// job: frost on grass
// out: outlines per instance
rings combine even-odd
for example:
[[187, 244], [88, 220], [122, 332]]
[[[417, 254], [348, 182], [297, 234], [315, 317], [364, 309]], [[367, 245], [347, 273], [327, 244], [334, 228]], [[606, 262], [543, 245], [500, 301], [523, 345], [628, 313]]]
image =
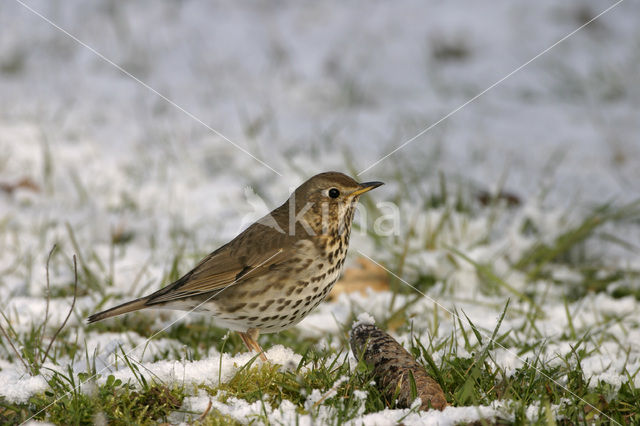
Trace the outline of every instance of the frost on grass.
[[[380, 3], [363, 16], [358, 5], [335, 1], [315, 5], [285, 0], [278, 9], [276, 26], [272, 10], [241, 3], [149, 2], [88, 7], [73, 1], [36, 5], [44, 14], [279, 171], [277, 175], [110, 66], [14, 2], [2, 7], [5, 20], [0, 46], [0, 236], [0, 304], [19, 352], [29, 355], [46, 310], [44, 263], [53, 244], [60, 244], [51, 266], [50, 328], [62, 321], [72, 293], [71, 255], [79, 255], [80, 291], [75, 311], [45, 366], [61, 373], [98, 371], [138, 383], [121, 358], [120, 347], [141, 363], [142, 375], [185, 386], [229, 380], [252, 357], [239, 346], [228, 345], [220, 359], [223, 332], [210, 334], [203, 319], [186, 318], [179, 323], [199, 341], [168, 334], [145, 340], [178, 316], [152, 312], [89, 327], [82, 320], [90, 311], [152, 291], [171, 281], [288, 195], [289, 189], [317, 171], [363, 169], [457, 107], [598, 13], [600, 6], [542, 1], [519, 5], [437, 2]], [[354, 424], [444, 424], [482, 419], [514, 418], [517, 406], [532, 420], [545, 406], [519, 402], [522, 392], [500, 407], [490, 390], [521, 381], [537, 384], [532, 363], [549, 374], [566, 367], [556, 381], [609, 406], [640, 388], [639, 227], [616, 224], [616, 214], [603, 208], [589, 221], [592, 205], [614, 200], [613, 206], [637, 200], [640, 177], [637, 108], [640, 87], [634, 41], [640, 37], [634, 4], [626, 1], [366, 173], [388, 185], [370, 201], [395, 201], [400, 212], [398, 233], [384, 238], [353, 229], [350, 253], [360, 250], [407, 281], [391, 280], [392, 292], [341, 294], [334, 303], [323, 303], [291, 332], [261, 337], [269, 358], [290, 370], [306, 355], [303, 369], [330, 367], [344, 358], [346, 333], [360, 313], [367, 312], [414, 353], [424, 344], [458, 406], [424, 414], [387, 408], [367, 388], [368, 378], [349, 384], [361, 401], [347, 415], [340, 409], [342, 394], [323, 400], [312, 413], [286, 399], [278, 408], [231, 397], [224, 402], [214, 398], [212, 409], [246, 423], [265, 416], [273, 423], [321, 423], [343, 413]], [[47, 389], [45, 373], [31, 377], [3, 338], [0, 348], [0, 393], [2, 401], [23, 402]], [[580, 401], [548, 381], [532, 397], [555, 399], [549, 409], [558, 420]], [[190, 388], [184, 405], [202, 413], [210, 397]], [[487, 341], [507, 297], [512, 300], [496, 343]], [[488, 370], [473, 370], [471, 361], [486, 349]], [[320, 395], [330, 391], [342, 374], [312, 388]], [[362, 229], [372, 230], [376, 209], [368, 209], [368, 221], [357, 217]], [[519, 207], [499, 196], [502, 189], [517, 193]], [[470, 370], [473, 386], [451, 373]], [[523, 28], [537, 28], [539, 37], [528, 37]], [[161, 27], [162, 37], [148, 37]]]
[[352, 324], [351, 328], [354, 329], [360, 325], [375, 325], [375, 320], [369, 313], [365, 312], [359, 314], [356, 321]]
[[[204, 360], [195, 361], [179, 360], [172, 360], [153, 362], [144, 362], [138, 365], [143, 373], [145, 372], [164, 383], [184, 385], [207, 385], [215, 387], [221, 382], [227, 382], [241, 369], [256, 356], [252, 353], [246, 352], [233, 356], [226, 354], [220, 354]], [[295, 353], [291, 350], [280, 345], [276, 345], [267, 350], [266, 354], [270, 362], [281, 365], [286, 369], [297, 366], [302, 356]], [[116, 370], [108, 369], [109, 373], [126, 382], [135, 382], [136, 378], [133, 371], [124, 364], [122, 367]], [[255, 360], [260, 363], [263, 361]]]
[[47, 381], [43, 375], [33, 377], [23, 369], [14, 364], [3, 361], [0, 364], [0, 396], [13, 403], [25, 403], [32, 395], [43, 392], [48, 388]]

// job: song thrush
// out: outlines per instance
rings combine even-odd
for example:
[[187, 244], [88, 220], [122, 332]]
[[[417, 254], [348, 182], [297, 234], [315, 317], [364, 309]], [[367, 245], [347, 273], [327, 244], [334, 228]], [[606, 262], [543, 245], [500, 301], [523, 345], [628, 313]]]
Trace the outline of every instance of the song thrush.
[[214, 316], [215, 324], [238, 332], [248, 348], [259, 353], [262, 359], [267, 360], [257, 341], [259, 332], [272, 333], [288, 328], [298, 323], [326, 297], [341, 274], [346, 255], [355, 205], [360, 195], [383, 184], [379, 182], [358, 183], [350, 177], [338, 172], [325, 172], [312, 177], [297, 188], [288, 201], [250, 226], [231, 241], [208, 255], [183, 277], [154, 293], [90, 316], [89, 323], [145, 308], [161, 308], [207, 312]]

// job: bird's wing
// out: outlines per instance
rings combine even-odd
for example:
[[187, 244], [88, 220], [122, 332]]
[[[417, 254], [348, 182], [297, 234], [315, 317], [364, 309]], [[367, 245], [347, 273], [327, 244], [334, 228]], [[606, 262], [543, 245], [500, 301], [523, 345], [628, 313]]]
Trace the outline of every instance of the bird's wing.
[[[238, 283], [244, 279], [258, 277], [291, 257], [292, 245], [288, 235], [277, 233], [257, 240], [251, 237], [261, 236], [254, 225], [238, 237], [206, 257], [188, 273], [177, 281], [149, 296], [147, 305], [158, 304], [207, 293], [225, 288]], [[253, 248], [249, 251], [247, 247]]]

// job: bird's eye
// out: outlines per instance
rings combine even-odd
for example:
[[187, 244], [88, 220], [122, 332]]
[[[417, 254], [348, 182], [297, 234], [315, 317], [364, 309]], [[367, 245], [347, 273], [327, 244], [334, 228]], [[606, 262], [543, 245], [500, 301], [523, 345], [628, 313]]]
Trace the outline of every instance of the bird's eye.
[[329, 196], [334, 199], [339, 197], [340, 195], [340, 191], [336, 188], [331, 188], [328, 193]]

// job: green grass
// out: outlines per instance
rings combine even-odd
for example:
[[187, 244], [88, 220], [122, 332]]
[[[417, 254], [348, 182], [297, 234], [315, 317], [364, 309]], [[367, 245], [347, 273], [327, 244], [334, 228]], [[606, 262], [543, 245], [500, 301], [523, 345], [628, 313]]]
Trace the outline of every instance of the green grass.
[[[518, 208], [514, 196], [480, 194], [474, 185], [440, 175], [433, 177], [434, 188], [427, 192], [415, 178], [416, 171], [406, 170], [393, 177], [424, 210], [441, 212], [429, 226], [407, 217], [402, 235], [386, 239], [369, 235], [387, 267], [418, 290], [438, 299], [469, 302], [454, 290], [450, 276], [459, 270], [471, 270], [479, 284], [478, 291], [488, 299], [476, 303], [502, 314], [493, 330], [481, 329], [476, 318], [458, 309], [453, 316], [425, 302], [423, 297], [398, 279], [391, 278], [393, 296], [384, 316], [377, 319], [379, 325], [400, 336], [411, 336], [408, 348], [440, 384], [451, 406], [500, 404], [503, 415], [486, 421], [491, 424], [527, 424], [527, 410], [534, 406], [539, 424], [575, 424], [608, 423], [606, 416], [621, 424], [640, 424], [640, 390], [633, 385], [640, 371], [629, 358], [629, 343], [610, 330], [640, 326], [621, 314], [601, 315], [594, 324], [585, 327], [574, 315], [583, 298], [603, 292], [614, 298], [631, 296], [640, 301], [639, 272], [623, 265], [612, 265], [589, 249], [592, 244], [611, 244], [628, 251], [636, 246], [611, 232], [612, 227], [639, 223], [640, 204], [598, 206], [585, 215], [568, 217], [561, 232], [551, 238], [530, 217], [509, 225], [510, 212]], [[132, 332], [148, 337], [160, 330], [154, 316], [137, 312], [88, 327], [84, 322], [55, 331], [62, 325], [39, 321], [18, 327], [14, 312], [4, 312], [5, 335], [0, 342], [4, 360], [23, 363], [30, 374], [46, 376], [48, 389], [19, 404], [0, 399], [0, 424], [15, 424], [30, 418], [61, 424], [87, 424], [104, 420], [110, 424], [155, 424], [167, 421], [173, 412], [185, 416], [185, 420], [207, 425], [238, 424], [237, 420], [212, 408], [206, 416], [181, 409], [185, 397], [203, 394], [223, 403], [238, 399], [265, 407], [249, 421], [256, 423], [269, 423], [268, 412], [289, 400], [298, 415], [325, 421], [327, 411], [337, 425], [361, 415], [397, 407], [373, 384], [373, 371], [361, 362], [353, 365], [347, 361], [349, 323], [337, 334], [323, 337], [324, 345], [335, 349], [318, 349], [319, 339], [303, 338], [297, 329], [261, 336], [263, 348], [281, 344], [303, 357], [297, 366], [260, 365], [253, 360], [239, 367], [233, 378], [224, 382], [165, 384], [122, 351], [119, 367], [129, 369], [135, 378], [127, 383], [107, 375], [103, 382], [95, 368], [95, 355], [88, 353], [78, 328], [91, 333]], [[55, 253], [51, 254], [52, 271], [73, 270], [73, 253], [77, 253], [78, 281], [53, 277], [48, 295], [71, 304], [72, 296], [92, 295], [96, 311], [111, 304], [116, 296], [137, 296], [112, 293], [114, 255], [138, 238], [133, 231], [112, 238], [108, 258], [100, 258], [98, 251], [82, 244], [70, 224]], [[153, 360], [204, 360], [216, 349], [232, 355], [246, 351], [239, 337], [212, 326], [206, 316], [189, 321], [180, 321], [156, 337], [173, 342], [171, 346], [153, 355]], [[468, 253], [489, 243], [504, 226], [516, 226], [520, 234], [534, 241], [529, 248], [497, 268], [497, 258], [479, 262]], [[618, 388], [588, 376], [581, 366], [589, 356], [608, 355], [601, 348], [604, 343], [615, 344], [625, 363], [626, 380]], [[194, 243], [193, 235], [172, 231], [174, 253], [164, 270], [164, 275], [144, 290], [151, 290], [178, 277], [203, 250]], [[563, 304], [568, 328], [552, 339], [540, 328], [550, 302]], [[526, 360], [523, 365], [507, 371], [494, 356], [502, 345]], [[441, 263], [449, 272], [444, 275], [420, 266], [416, 254], [441, 252]], [[544, 356], [546, 347], [568, 342], [572, 351], [556, 358]], [[553, 276], [557, 266], [570, 270], [578, 279], [568, 282]], [[481, 215], [487, 218], [484, 232], [472, 234], [473, 219]], [[77, 373], [67, 364], [82, 358], [88, 373]], [[502, 319], [522, 319], [517, 326], [505, 329]], [[513, 284], [513, 273], [526, 279], [525, 289]], [[364, 200], [373, 216], [380, 213], [370, 199]], [[88, 313], [75, 310], [74, 315], [79, 321]], [[442, 323], [452, 324], [451, 331], [443, 332]], [[552, 300], [561, 288], [562, 300]], [[308, 398], [314, 393], [321, 398], [314, 402]], [[48, 367], [52, 364], [58, 366], [56, 373]]]
[[[69, 370], [67, 374], [55, 373], [48, 381], [49, 389], [43, 393], [31, 397], [28, 404], [17, 405], [0, 402], [0, 424], [16, 424], [32, 417], [36, 420], [45, 420], [57, 424], [91, 424], [102, 418], [110, 424], [122, 425], [137, 424], [155, 424], [159, 421], [166, 421], [169, 414], [180, 408], [184, 395], [183, 389], [176, 387], [169, 387], [156, 383], [150, 383], [140, 389], [129, 383], [125, 383], [111, 375], [107, 379], [105, 384], [98, 386], [93, 383], [88, 374], [77, 374]], [[86, 393], [79, 389], [80, 382], [88, 382], [84, 387], [95, 387]]]
[[[203, 387], [209, 394], [214, 396], [221, 392], [220, 400], [225, 401], [232, 397], [244, 399], [249, 402], [262, 401], [276, 408], [285, 400], [291, 401], [297, 406], [300, 414], [313, 413], [315, 406], [309, 410], [305, 405], [306, 398], [315, 388], [327, 393], [334, 389], [335, 395], [322, 399], [323, 403], [331, 404], [338, 408], [336, 415], [343, 421], [349, 420], [351, 414], [360, 410], [360, 404], [353, 394], [354, 390], [368, 390], [379, 397], [375, 388], [370, 384], [372, 377], [369, 371], [361, 365], [352, 370], [343, 354], [333, 357], [315, 352], [306, 352], [304, 357], [294, 370], [282, 370], [279, 365], [270, 364], [257, 366], [250, 363], [240, 369], [230, 381], [213, 388]], [[365, 405], [369, 411], [376, 411], [385, 407], [378, 399], [366, 400]], [[342, 377], [349, 378], [336, 387], [335, 383]]]

